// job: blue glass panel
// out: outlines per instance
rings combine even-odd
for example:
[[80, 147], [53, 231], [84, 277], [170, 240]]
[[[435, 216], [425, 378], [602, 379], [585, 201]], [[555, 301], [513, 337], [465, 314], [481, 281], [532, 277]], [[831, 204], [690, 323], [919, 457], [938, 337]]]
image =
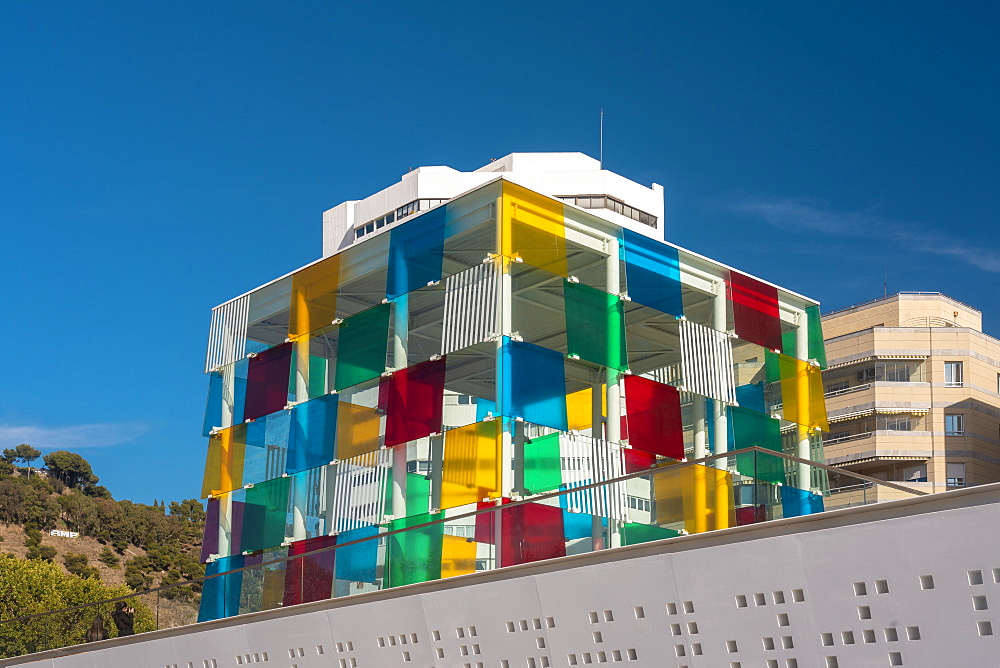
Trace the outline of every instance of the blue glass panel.
[[244, 414], [249, 366], [249, 358], [243, 358], [235, 363], [234, 374], [234, 397], [233, 424], [237, 424], [245, 421]]
[[483, 422], [489, 415], [496, 416], [497, 414], [497, 408], [496, 403], [497, 402], [481, 398], [476, 398], [476, 422]]
[[[353, 582], [374, 582], [376, 578], [376, 571], [378, 559], [378, 539], [373, 538], [357, 544], [344, 547], [339, 547], [336, 551], [335, 570], [337, 579]], [[339, 545], [377, 535], [380, 527], [372, 526], [345, 531], [338, 534], [337, 541]]]
[[297, 405], [291, 410], [291, 431], [285, 471], [290, 474], [328, 464], [334, 459], [336, 427], [337, 423], [338, 396], [328, 394]]
[[211, 372], [209, 375], [209, 387], [204, 420], [203, 425], [203, 436], [208, 436], [211, 432], [213, 428], [222, 426], [223, 379], [221, 372]]
[[387, 297], [391, 299], [425, 286], [430, 282], [441, 280], [445, 233], [446, 207], [437, 207], [390, 231], [387, 290]]
[[[201, 601], [198, 618], [198, 622], [220, 619], [238, 614], [243, 575], [243, 571], [213, 578], [204, 581]], [[212, 575], [244, 567], [244, 559], [243, 555], [238, 555], [219, 559], [206, 565], [206, 575]]]
[[766, 412], [766, 407], [764, 395], [764, 383], [752, 383], [736, 387], [736, 396], [739, 406], [760, 412]]
[[[564, 516], [563, 520], [564, 528], [564, 533], [566, 540], [571, 540], [585, 538], [591, 538], [593, 530], [593, 515], [581, 513], [571, 513], [564, 510]], [[601, 518], [601, 522], [602, 526], [607, 526], [606, 518]]]
[[675, 316], [683, 316], [683, 307], [680, 278], [678, 251], [673, 247], [629, 230], [625, 229], [620, 255], [626, 264], [626, 277], [628, 294], [632, 301]]
[[800, 516], [824, 512], [823, 496], [793, 487], [782, 485], [780, 489], [783, 517], [790, 517]]
[[564, 431], [568, 430], [564, 360], [561, 353], [530, 344], [516, 341], [504, 337], [501, 353], [501, 376], [498, 394], [501, 398], [500, 413], [508, 417], [521, 417], [526, 421]]

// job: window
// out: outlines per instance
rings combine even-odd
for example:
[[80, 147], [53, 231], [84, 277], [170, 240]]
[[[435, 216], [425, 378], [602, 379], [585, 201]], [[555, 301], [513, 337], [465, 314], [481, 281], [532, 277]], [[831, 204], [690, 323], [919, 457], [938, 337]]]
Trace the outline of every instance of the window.
[[911, 431], [913, 427], [910, 415], [881, 415], [877, 417], [877, 428], [880, 430], [903, 431]]
[[945, 387], [961, 387], [963, 383], [962, 362], [945, 362]]
[[947, 485], [949, 486], [962, 487], [966, 485], [965, 464], [963, 463], [952, 463], [950, 462], [946, 464]]
[[945, 414], [945, 432], [946, 436], [959, 436], [964, 435], [964, 415], [960, 414]]
[[837, 381], [826, 386], [825, 391], [827, 394], [841, 391], [850, 388], [850, 381], [848, 380]]
[[626, 204], [622, 201], [606, 195], [586, 195], [584, 196], [571, 196], [559, 198], [565, 201], [586, 209], [607, 209], [646, 225], [657, 228], [657, 217]]
[[649, 512], [651, 509], [651, 504], [649, 499], [629, 495], [627, 498], [628, 506], [633, 509]]

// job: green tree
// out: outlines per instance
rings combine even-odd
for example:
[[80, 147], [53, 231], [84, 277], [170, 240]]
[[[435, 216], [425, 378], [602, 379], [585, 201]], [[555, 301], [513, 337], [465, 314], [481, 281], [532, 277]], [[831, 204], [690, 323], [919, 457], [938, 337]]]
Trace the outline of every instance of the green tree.
[[88, 557], [85, 554], [68, 552], [62, 558], [68, 572], [82, 578], [99, 578], [99, 571], [94, 567], [89, 565]]
[[93, 472], [90, 464], [79, 454], [66, 451], [55, 451], [44, 455], [43, 461], [50, 472], [69, 486], [83, 489], [88, 485], [96, 485], [99, 479]]
[[[27, 444], [22, 443], [13, 448], [4, 449], [3, 454], [3, 459], [11, 464], [15, 464], [19, 462], [27, 466], [42, 455], [41, 451]], [[30, 478], [31, 467], [28, 466], [28, 473]]]
[[117, 555], [108, 546], [104, 546], [98, 558], [98, 560], [108, 567], [113, 568], [119, 565], [120, 561]]
[[[123, 586], [108, 586], [95, 579], [85, 579], [63, 573], [58, 565], [46, 562], [20, 560], [0, 554], [0, 619], [9, 619], [24, 615], [63, 609], [129, 594], [131, 590]], [[117, 634], [110, 616], [114, 603], [103, 603], [76, 611], [54, 614], [22, 621], [0, 624], [0, 657], [9, 657], [61, 647], [82, 642], [96, 615], [101, 614], [111, 635]], [[135, 628], [137, 633], [153, 630], [155, 626], [153, 615], [147, 606], [133, 597], [128, 604], [136, 609]]]

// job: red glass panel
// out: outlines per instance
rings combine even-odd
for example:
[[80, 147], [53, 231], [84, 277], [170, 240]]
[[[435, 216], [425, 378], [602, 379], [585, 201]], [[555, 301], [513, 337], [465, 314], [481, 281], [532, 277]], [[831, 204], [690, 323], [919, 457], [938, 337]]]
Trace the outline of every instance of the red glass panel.
[[636, 449], [628, 449], [623, 451], [624, 465], [626, 473], [632, 473], [645, 470], [657, 463], [655, 454]]
[[760, 345], [773, 350], [782, 349], [781, 328], [779, 317], [777, 288], [735, 271], [730, 271], [730, 279], [728, 283], [728, 297], [732, 303], [735, 332], [740, 339]]
[[207, 563], [209, 555], [218, 553], [220, 513], [220, 501], [216, 498], [210, 498], [207, 502], [207, 508], [204, 529], [204, 534], [200, 557], [200, 563]]
[[501, 554], [500, 565], [503, 567], [566, 556], [564, 535], [563, 510], [558, 507], [529, 503], [501, 510]]
[[[335, 560], [335, 549], [320, 553], [287, 561], [285, 577], [283, 606], [328, 599], [332, 596]], [[288, 555], [290, 557], [333, 546], [336, 542], [336, 536], [320, 536], [291, 543]]]
[[442, 430], [442, 418], [446, 360], [443, 358], [424, 362], [396, 372], [381, 382], [379, 389], [379, 406], [386, 415], [385, 446], [389, 447], [427, 436]]
[[623, 434], [627, 432], [629, 443], [633, 448], [677, 459], [684, 458], [684, 443], [679, 392], [675, 387], [659, 383], [641, 376], [627, 375], [625, 379], [626, 414], [622, 416]]
[[741, 526], [763, 522], [767, 520], [765, 506], [762, 505], [758, 506], [749, 506], [735, 509], [736, 525]]
[[292, 344], [286, 343], [267, 350], [250, 359], [248, 371], [244, 419], [255, 419], [283, 409], [288, 402], [288, 390]]

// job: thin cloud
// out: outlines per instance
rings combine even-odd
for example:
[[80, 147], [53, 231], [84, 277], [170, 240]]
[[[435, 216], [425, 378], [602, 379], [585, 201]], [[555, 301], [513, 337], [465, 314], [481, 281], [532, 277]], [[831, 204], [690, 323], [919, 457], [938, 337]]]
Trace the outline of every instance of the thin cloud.
[[817, 203], [802, 199], [766, 200], [746, 197], [729, 202], [725, 207], [731, 211], [758, 217], [777, 228], [791, 232], [809, 231], [834, 236], [863, 238], [869, 241], [889, 241], [907, 250], [947, 256], [989, 272], [1000, 272], [1000, 253], [978, 246], [958, 241], [936, 232], [921, 229], [911, 224], [904, 224], [881, 217], [870, 210], [855, 212], [838, 212], [827, 209]]
[[5, 448], [13, 447], [21, 443], [26, 443], [42, 450], [72, 450], [119, 445], [133, 440], [149, 430], [149, 426], [139, 423], [105, 423], [101, 424], [74, 425], [62, 427], [49, 427], [22, 425], [0, 424], [0, 447]]

